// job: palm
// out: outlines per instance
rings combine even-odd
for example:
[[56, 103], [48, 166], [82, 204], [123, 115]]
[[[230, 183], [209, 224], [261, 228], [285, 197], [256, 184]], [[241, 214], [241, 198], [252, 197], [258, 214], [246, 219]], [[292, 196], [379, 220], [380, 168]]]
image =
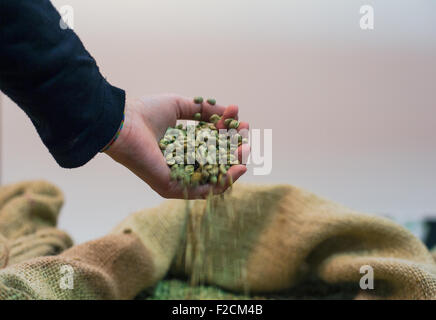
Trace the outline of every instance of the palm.
[[[170, 171], [158, 145], [158, 142], [168, 127], [174, 127], [178, 119], [191, 119], [195, 113], [200, 111], [200, 106], [195, 104], [189, 99], [171, 95], [162, 95], [158, 96], [152, 96], [126, 103], [126, 116], [125, 127], [114, 144], [107, 152], [110, 156], [128, 168], [153, 188], [158, 193], [167, 198], [183, 198], [185, 195], [183, 187], [178, 182], [170, 180]], [[237, 107], [228, 107], [203, 105], [202, 114], [205, 121], [212, 113], [224, 114], [224, 118], [237, 117]], [[208, 194], [210, 186], [201, 186], [194, 189], [188, 189], [188, 198], [194, 198], [203, 197]], [[230, 168], [229, 173], [234, 181], [240, 177], [246, 170], [244, 165], [238, 165]], [[215, 194], [224, 191], [228, 186], [214, 190]], [[242, 127], [248, 128], [248, 124], [242, 124]]]

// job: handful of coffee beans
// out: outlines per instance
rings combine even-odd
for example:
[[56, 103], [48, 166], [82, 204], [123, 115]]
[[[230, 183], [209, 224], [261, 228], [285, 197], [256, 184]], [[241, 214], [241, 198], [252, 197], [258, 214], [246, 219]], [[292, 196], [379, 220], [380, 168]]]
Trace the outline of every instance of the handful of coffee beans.
[[[169, 127], [164, 136], [159, 142], [159, 146], [171, 171], [171, 179], [178, 180], [185, 186], [195, 186], [207, 184], [217, 185], [215, 184], [225, 185], [226, 175], [231, 166], [240, 164], [236, 154], [237, 149], [241, 144], [249, 142], [236, 131], [240, 123], [234, 119], [226, 119], [225, 122], [227, 129], [218, 130], [214, 125], [222, 118], [218, 115], [214, 114], [209, 118], [209, 122], [201, 121], [202, 117], [201, 113], [194, 114], [194, 120], [199, 121], [194, 125], [183, 126], [181, 123], [175, 127]], [[194, 102], [198, 104], [203, 103], [203, 97], [195, 97]], [[211, 105], [215, 105], [217, 100], [208, 98], [207, 102]]]

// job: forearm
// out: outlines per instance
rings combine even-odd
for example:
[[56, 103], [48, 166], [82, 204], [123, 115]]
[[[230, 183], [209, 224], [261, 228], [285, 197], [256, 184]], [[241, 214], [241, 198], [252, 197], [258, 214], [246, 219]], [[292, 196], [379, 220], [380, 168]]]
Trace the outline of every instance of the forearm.
[[0, 0], [1, 15], [0, 24], [0, 89], [22, 108], [31, 119], [43, 141], [59, 164], [64, 167], [77, 167], [87, 162], [110, 141], [119, 128], [123, 113], [125, 101], [125, 92], [110, 85], [101, 75], [95, 61], [85, 49], [81, 41], [71, 29], [64, 30], [59, 26], [60, 16], [49, 0]]

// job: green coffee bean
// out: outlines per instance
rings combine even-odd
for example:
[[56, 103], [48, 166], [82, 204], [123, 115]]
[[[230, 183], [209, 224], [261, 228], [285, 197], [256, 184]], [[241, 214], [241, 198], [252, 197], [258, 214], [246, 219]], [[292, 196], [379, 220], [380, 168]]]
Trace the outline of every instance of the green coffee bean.
[[209, 119], [211, 123], [215, 124], [222, 118], [219, 115], [215, 114], [213, 114]]
[[185, 172], [190, 173], [194, 172], [194, 165], [189, 165], [185, 166]]
[[233, 118], [229, 118], [225, 120], [224, 123], [226, 127], [229, 127], [230, 123], [234, 120]]
[[172, 180], [177, 180], [178, 174], [177, 170], [172, 170], [170, 174], [171, 181]]
[[176, 163], [176, 164], [183, 163], [184, 159], [180, 156], [176, 156], [175, 158], [174, 156], [174, 159]]
[[219, 170], [221, 174], [226, 174], [227, 172], [227, 170], [224, 164], [222, 164], [219, 166]]
[[215, 163], [215, 161], [212, 156], [208, 155], [206, 158], [206, 162], [211, 164]]
[[194, 172], [191, 178], [191, 182], [198, 183], [199, 183], [202, 177], [202, 174], [199, 172]]
[[177, 178], [178, 180], [182, 180], [184, 178], [185, 174], [184, 170], [181, 168], [180, 167], [177, 171]]
[[210, 99], [207, 99], [207, 102], [211, 105], [215, 105], [216, 104], [216, 100], [212, 98], [208, 98]]
[[222, 174], [219, 174], [217, 182], [221, 187], [224, 187], [225, 185], [225, 178], [226, 176]]
[[233, 120], [229, 123], [228, 127], [231, 129], [237, 129], [239, 126], [239, 121], [235, 120]]
[[219, 171], [219, 170], [218, 166], [214, 166], [212, 170], [209, 171], [211, 175], [215, 175], [214, 176], [218, 175]]
[[187, 186], [190, 184], [191, 180], [191, 176], [189, 175], [185, 175], [183, 179], [183, 184]]
[[194, 103], [199, 104], [201, 104], [203, 101], [203, 97], [199, 96], [198, 97], [194, 97]]
[[202, 117], [201, 114], [202, 113], [198, 113], [194, 114], [194, 120], [199, 121], [200, 121]]
[[210, 183], [214, 185], [217, 184], [217, 177], [215, 176], [211, 176], [209, 182], [210, 180]]

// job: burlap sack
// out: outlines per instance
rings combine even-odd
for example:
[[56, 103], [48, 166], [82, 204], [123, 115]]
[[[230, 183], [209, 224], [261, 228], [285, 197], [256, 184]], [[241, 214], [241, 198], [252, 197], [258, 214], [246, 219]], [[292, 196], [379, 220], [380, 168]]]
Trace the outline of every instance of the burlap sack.
[[37, 257], [57, 254], [72, 246], [72, 239], [64, 232], [55, 228], [59, 212], [63, 202], [63, 196], [61, 191], [53, 185], [44, 181], [28, 181], [24, 182], [0, 187], [0, 268], [1, 268]]
[[181, 251], [185, 235], [186, 223], [189, 213], [186, 209], [186, 202], [181, 200], [166, 201], [156, 208], [143, 210], [131, 215], [111, 231], [114, 234], [133, 233], [138, 235], [144, 245], [148, 250], [152, 259], [154, 273], [151, 276], [151, 283], [155, 284], [167, 274], [171, 264], [176, 254], [177, 250]]
[[62, 299], [66, 300], [83, 299], [132, 299], [143, 289], [152, 285], [151, 281], [153, 272], [152, 259], [147, 250], [137, 236], [130, 234], [121, 234], [119, 235], [111, 235], [73, 247], [59, 255], [35, 258], [0, 270], [0, 299]]
[[[321, 296], [314, 289], [351, 287], [354, 298], [432, 299], [436, 297], [436, 265], [430, 253], [420, 241], [403, 228], [386, 219], [360, 214], [292, 186], [247, 186], [236, 184], [232, 192], [223, 198], [217, 197], [209, 201], [167, 201], [157, 208], [137, 212], [126, 219], [109, 236], [74, 247], [57, 256], [35, 258], [0, 270], [0, 298], [7, 299], [131, 299], [142, 289], [163, 288], [158, 282], [165, 276], [179, 276], [182, 290], [188, 287], [183, 279], [186, 275], [192, 285], [207, 284], [241, 293], [245, 296], [253, 295], [275, 297], [302, 297]], [[373, 269], [375, 281], [373, 290], [363, 290], [359, 287], [361, 266], [369, 266]], [[62, 268], [68, 264], [74, 272], [74, 289], [62, 289]], [[209, 286], [197, 286], [203, 291], [194, 297], [190, 294], [184, 298], [214, 298]], [[305, 289], [289, 296], [285, 290]], [[168, 292], [160, 297], [179, 297]]]
[[[65, 250], [72, 246], [72, 240], [66, 233], [55, 228], [60, 209], [63, 203], [63, 195], [57, 187], [44, 181], [29, 181], [16, 184], [0, 187], [0, 230], [5, 235], [0, 234], [0, 299], [132, 299], [142, 288], [151, 286], [150, 281], [152, 273], [150, 263], [151, 259], [139, 238], [133, 234], [112, 235]], [[72, 282], [65, 286], [66, 271], [70, 271]]]
[[[436, 297], [436, 266], [431, 254], [422, 243], [404, 228], [386, 219], [359, 213], [300, 189], [286, 185], [264, 186], [251, 186], [236, 184], [231, 194], [227, 194], [223, 202], [219, 196], [208, 202], [203, 200], [192, 201], [188, 211], [184, 201], [168, 201], [156, 209], [142, 211], [132, 215], [117, 228], [118, 232], [126, 226], [142, 235], [143, 242], [151, 251], [158, 267], [166, 270], [168, 261], [176, 248], [177, 253], [172, 262], [170, 273], [177, 276], [188, 276], [194, 284], [202, 283], [211, 284], [236, 292], [255, 293], [272, 293], [294, 288], [309, 279], [317, 279], [329, 285], [346, 284], [356, 290], [356, 298], [430, 299]], [[372, 267], [375, 279], [374, 290], [361, 290], [359, 281], [366, 273], [366, 266]], [[183, 226], [186, 230], [179, 246], [175, 240], [167, 241], [162, 229], [172, 238], [179, 234]]]
[[56, 186], [44, 181], [27, 181], [0, 187], [0, 233], [8, 239], [15, 239], [22, 236], [31, 234], [42, 228], [51, 227], [55, 227], [57, 223], [57, 219], [64, 200], [62, 192]]
[[6, 267], [8, 263], [9, 257], [9, 248], [7, 244], [7, 240], [1, 233], [0, 236], [0, 269]]
[[7, 265], [11, 265], [26, 261], [36, 257], [56, 255], [67, 249], [73, 245], [71, 238], [63, 231], [53, 228], [43, 228], [30, 235], [20, 237], [7, 242], [9, 254]]

